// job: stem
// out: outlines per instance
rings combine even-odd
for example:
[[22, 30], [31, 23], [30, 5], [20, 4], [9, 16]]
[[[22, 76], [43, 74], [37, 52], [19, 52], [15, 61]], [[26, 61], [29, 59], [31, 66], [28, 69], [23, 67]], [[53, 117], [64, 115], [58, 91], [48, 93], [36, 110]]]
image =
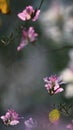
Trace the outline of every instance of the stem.
[[45, 0], [41, 0], [41, 1], [40, 5], [38, 9], [40, 9], [44, 1]]

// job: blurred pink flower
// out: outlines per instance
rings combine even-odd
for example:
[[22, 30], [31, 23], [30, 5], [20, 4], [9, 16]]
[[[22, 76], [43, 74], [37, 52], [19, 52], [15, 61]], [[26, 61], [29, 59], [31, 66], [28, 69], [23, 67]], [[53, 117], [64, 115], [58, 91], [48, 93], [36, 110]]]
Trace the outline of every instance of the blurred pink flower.
[[22, 12], [18, 13], [17, 17], [18, 16], [22, 21], [24, 21], [32, 19], [32, 21], [36, 21], [37, 20], [40, 13], [40, 10], [34, 10], [32, 6], [30, 5], [26, 7]]
[[25, 47], [27, 45], [28, 45], [29, 42], [33, 42], [37, 39], [36, 38], [38, 35], [35, 31], [33, 27], [29, 27], [29, 29], [28, 30], [24, 29], [23, 28], [21, 41], [20, 43], [18, 47], [17, 46], [17, 51], [19, 51]]
[[73, 130], [73, 121], [72, 119], [71, 123], [70, 123], [65, 127], [68, 129]]
[[16, 113], [13, 109], [9, 109], [6, 113], [6, 114], [0, 117], [3, 121], [5, 125], [17, 125], [19, 123], [19, 119], [22, 117], [19, 117], [18, 113]]
[[72, 124], [69, 124], [65, 127], [71, 130], [73, 129]]
[[59, 86], [64, 83], [62, 81], [59, 77], [55, 76], [57, 75], [52, 75], [52, 76], [44, 78], [44, 82], [46, 83], [45, 86], [48, 91], [49, 94], [51, 95], [56, 94], [63, 91], [64, 89]]
[[27, 130], [30, 129], [37, 127], [37, 121], [35, 120], [31, 117], [29, 119], [24, 122], [25, 126]]

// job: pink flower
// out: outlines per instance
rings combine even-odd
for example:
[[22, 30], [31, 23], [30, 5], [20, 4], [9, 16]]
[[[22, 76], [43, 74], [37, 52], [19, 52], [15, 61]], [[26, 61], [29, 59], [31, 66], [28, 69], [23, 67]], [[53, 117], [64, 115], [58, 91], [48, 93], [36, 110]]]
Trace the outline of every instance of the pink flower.
[[72, 119], [71, 123], [66, 126], [67, 129], [73, 130], [73, 121]]
[[17, 113], [12, 109], [11, 109], [7, 111], [6, 114], [0, 117], [3, 121], [5, 125], [17, 125], [19, 123], [19, 119], [22, 117], [19, 117], [18, 113]]
[[73, 128], [72, 124], [69, 124], [65, 127], [68, 129], [72, 130]]
[[25, 47], [27, 45], [28, 45], [29, 42], [33, 42], [37, 39], [35, 38], [39, 35], [36, 33], [35, 32], [35, 31], [33, 27], [29, 27], [29, 29], [28, 30], [24, 29], [23, 28], [21, 41], [20, 43], [18, 47], [17, 46], [17, 51], [19, 51]]
[[29, 119], [24, 122], [24, 123], [26, 127], [26, 129], [29, 129], [37, 127], [37, 121], [35, 120], [31, 117]]
[[56, 75], [52, 75], [52, 76], [44, 78], [44, 82], [46, 83], [45, 86], [47, 90], [50, 95], [56, 94], [63, 91], [64, 89], [60, 87], [61, 83], [62, 85], [63, 83], [60, 78], [59, 79]]
[[36, 21], [37, 20], [40, 13], [40, 10], [34, 10], [32, 6], [30, 5], [26, 7], [22, 12], [18, 13], [17, 17], [18, 16], [22, 21], [24, 21], [32, 19], [32, 21]]

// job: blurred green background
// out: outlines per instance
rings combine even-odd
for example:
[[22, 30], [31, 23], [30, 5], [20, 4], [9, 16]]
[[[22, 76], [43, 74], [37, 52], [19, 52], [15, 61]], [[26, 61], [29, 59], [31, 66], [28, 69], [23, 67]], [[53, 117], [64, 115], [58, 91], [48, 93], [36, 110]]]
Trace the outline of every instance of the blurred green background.
[[[64, 37], [62, 36], [60, 41], [56, 39], [49, 36], [52, 35], [50, 36], [54, 35], [49, 32], [49, 35], [46, 34], [46, 25], [49, 30], [52, 26], [57, 26], [58, 23], [56, 22], [52, 24], [49, 24], [48, 20], [49, 14], [49, 12], [47, 16], [46, 11], [50, 8], [53, 1], [49, 0], [44, 0], [43, 4], [42, 4], [40, 16], [38, 20], [39, 21], [33, 22], [35, 23], [30, 22], [29, 25], [25, 25], [28, 27], [29, 26], [34, 26], [36, 31], [39, 35], [38, 39], [35, 44], [35, 45], [30, 44], [23, 49], [22, 51], [18, 52], [17, 52], [16, 48], [20, 41], [20, 35], [7, 45], [2, 43], [0, 45], [0, 115], [4, 115], [6, 111], [10, 108], [12, 108], [17, 111], [20, 115], [24, 116], [24, 120], [25, 119], [31, 116], [37, 119], [40, 123], [41, 124], [47, 122], [48, 118], [48, 112], [53, 108], [51, 107], [55, 104], [57, 107], [59, 103], [64, 103], [68, 104], [72, 103], [73, 97], [69, 98], [65, 97], [65, 92], [52, 96], [50, 96], [44, 87], [43, 77], [49, 76], [53, 74], [58, 74], [58, 75], [66, 68], [71, 66], [71, 69], [73, 64], [69, 65], [70, 61], [71, 61], [71, 57], [69, 54], [72, 49], [73, 45], [73, 41], [69, 39], [69, 41]], [[33, 8], [39, 7], [41, 0], [10, 0], [10, 4], [11, 12], [9, 15], [5, 15], [1, 13], [0, 14], [0, 19], [1, 23], [0, 28], [0, 39], [4, 38], [2, 37], [4, 36], [9, 37], [11, 33], [12, 32], [16, 37], [16, 28], [20, 27], [19, 26], [19, 25], [24, 24], [17, 16], [17, 14], [23, 10], [27, 5], [31, 5], [35, 7]], [[24, 125], [23, 124], [13, 127], [5, 127], [2, 122], [1, 120], [0, 123], [0, 129], [3, 130], [8, 129], [6, 130], [17, 129], [24, 129]], [[59, 1], [63, 6], [67, 7], [72, 5], [73, 1], [71, 0], [57, 0], [57, 2]], [[66, 119], [64, 115], [63, 116], [63, 120], [65, 121], [73, 117], [67, 117]], [[62, 22], [64, 28], [65, 23], [63, 22], [66, 22], [64, 18], [64, 21], [59, 21], [59, 23]], [[61, 33], [61, 35], [66, 33], [62, 28]], [[44, 128], [41, 127], [36, 129], [47, 129], [48, 128]], [[44, 20], [43, 20], [46, 16], [47, 18], [48, 19]], [[63, 129], [65, 130], [64, 126], [63, 128], [59, 128], [62, 130]], [[45, 15], [45, 17], [43, 17], [43, 12]], [[70, 36], [73, 35], [72, 31]], [[69, 16], [73, 17], [73, 14]], [[66, 89], [66, 86], [63, 87]]]

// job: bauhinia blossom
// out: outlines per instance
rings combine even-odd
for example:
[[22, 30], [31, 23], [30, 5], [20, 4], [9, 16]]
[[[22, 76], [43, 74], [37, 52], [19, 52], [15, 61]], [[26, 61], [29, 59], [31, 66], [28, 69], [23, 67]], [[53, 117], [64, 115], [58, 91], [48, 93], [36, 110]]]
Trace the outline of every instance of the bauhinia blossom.
[[59, 86], [62, 84], [64, 84], [60, 78], [55, 75], [52, 75], [52, 76], [44, 78], [44, 80], [45, 84], [46, 82], [45, 87], [50, 95], [56, 94], [63, 91], [64, 89]]
[[26, 21], [32, 19], [32, 21], [36, 21], [37, 20], [40, 13], [40, 10], [39, 9], [35, 10], [33, 8], [31, 5], [27, 6], [22, 12], [18, 13], [18, 15], [17, 15], [22, 21]]
[[36, 39], [38, 35], [35, 31], [33, 27], [29, 27], [29, 29], [28, 30], [24, 29], [22, 31], [22, 36], [19, 46], [17, 47], [17, 51], [19, 51], [25, 47], [27, 45], [29, 44], [27, 43], [35, 42]]
[[17, 125], [19, 123], [19, 119], [22, 118], [18, 116], [20, 115], [12, 109], [9, 109], [6, 113], [6, 114], [0, 117], [3, 121], [4, 124], [7, 125]]

